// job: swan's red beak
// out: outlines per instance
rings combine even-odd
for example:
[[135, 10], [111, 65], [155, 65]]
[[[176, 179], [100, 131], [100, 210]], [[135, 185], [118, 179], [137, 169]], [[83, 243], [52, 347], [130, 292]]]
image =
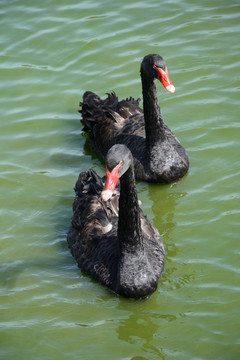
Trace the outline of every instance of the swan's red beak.
[[122, 164], [122, 160], [116, 167], [115, 166], [111, 172], [110, 173], [107, 167], [106, 168], [106, 181], [104, 189], [101, 194], [101, 197], [103, 201], [106, 201], [110, 199], [115, 189], [117, 182], [119, 178], [119, 174], [118, 172], [119, 168]]
[[153, 65], [153, 68], [157, 71], [158, 75], [158, 79], [163, 85], [166, 89], [168, 91], [171, 93], [173, 93], [175, 92], [175, 88], [173, 84], [171, 82], [169, 78], [167, 66], [165, 69], [165, 71], [162, 69]]

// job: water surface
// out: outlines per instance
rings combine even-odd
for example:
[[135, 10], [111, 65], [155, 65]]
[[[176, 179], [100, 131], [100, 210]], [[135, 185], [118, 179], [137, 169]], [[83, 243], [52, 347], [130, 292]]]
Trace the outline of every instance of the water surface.
[[[239, 98], [240, 7], [239, 1], [155, 1], [75, 1], [3, 1], [1, 3], [0, 31], [1, 48], [0, 55], [0, 103], [1, 107], [0, 136], [1, 231], [0, 244], [1, 273], [0, 282], [0, 353], [2, 359], [97, 359], [136, 360], [177, 359], [238, 359], [240, 355], [239, 334]], [[104, 97], [106, 92], [115, 91], [119, 97], [141, 97], [139, 66], [144, 55], [155, 52], [161, 54], [167, 62], [171, 80], [176, 87], [175, 95], [167, 93], [159, 83], [157, 87], [161, 109], [165, 121], [186, 148], [190, 158], [190, 169], [188, 174], [176, 184], [159, 186], [138, 182], [137, 187], [143, 210], [161, 233], [166, 250], [165, 270], [156, 292], [144, 301], [135, 301], [118, 297], [81, 272], [67, 247], [66, 236], [72, 213], [71, 207], [74, 196], [73, 188], [79, 173], [91, 167], [101, 175], [105, 174], [103, 164], [86, 143], [86, 136], [82, 134], [78, 104], [85, 90], [92, 90]]]

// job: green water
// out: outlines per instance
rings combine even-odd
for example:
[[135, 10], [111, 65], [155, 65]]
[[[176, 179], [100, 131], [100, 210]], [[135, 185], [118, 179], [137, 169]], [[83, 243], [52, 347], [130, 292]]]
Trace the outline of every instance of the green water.
[[[180, 1], [82, 1], [70, 0], [16, 1], [2, 0], [0, 10], [0, 103], [1, 107], [0, 134], [1, 235], [0, 244], [0, 359], [59, 359], [108, 360], [240, 359], [239, 292], [239, 131], [240, 4], [238, 0]], [[159, 82], [157, 86], [162, 113], [165, 121], [186, 148], [190, 158], [190, 171], [184, 178], [172, 185], [157, 186], [139, 182], [137, 186], [143, 210], [161, 233], [166, 250], [165, 270], [156, 292], [146, 301], [135, 301], [118, 297], [81, 272], [68, 249], [66, 235], [72, 213], [71, 207], [74, 196], [73, 188], [79, 173], [93, 167], [99, 174], [104, 175], [104, 166], [87, 145], [79, 123], [78, 104], [84, 91], [91, 90], [102, 96], [107, 92], [116, 91], [119, 97], [141, 97], [139, 67], [142, 56], [155, 51], [166, 59], [171, 80], [176, 87], [175, 95], [167, 93]]]

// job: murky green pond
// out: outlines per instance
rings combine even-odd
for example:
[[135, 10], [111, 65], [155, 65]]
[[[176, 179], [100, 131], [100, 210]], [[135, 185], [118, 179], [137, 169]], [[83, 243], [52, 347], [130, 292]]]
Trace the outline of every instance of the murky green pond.
[[[1, 107], [0, 138], [1, 233], [0, 238], [0, 359], [37, 360], [67, 359], [100, 360], [214, 359], [233, 360], [240, 358], [239, 279], [239, 130], [240, 4], [238, 0], [180, 1], [123, 1], [31, 0], [2, 0], [0, 10], [0, 103]], [[142, 97], [139, 73], [140, 62], [144, 55], [157, 52], [166, 59], [171, 80], [176, 87], [175, 95], [167, 93], [159, 82], [157, 86], [161, 110], [165, 121], [186, 148], [190, 158], [190, 172], [176, 184], [159, 186], [138, 182], [137, 186], [143, 210], [159, 230], [166, 248], [165, 270], [157, 291], [145, 301], [135, 301], [118, 297], [80, 271], [67, 246], [66, 236], [72, 213], [71, 207], [74, 196], [73, 188], [79, 173], [93, 167], [99, 174], [104, 175], [104, 166], [86, 143], [86, 136], [82, 134], [78, 104], [84, 91], [91, 90], [102, 95], [115, 90], [119, 97]]]

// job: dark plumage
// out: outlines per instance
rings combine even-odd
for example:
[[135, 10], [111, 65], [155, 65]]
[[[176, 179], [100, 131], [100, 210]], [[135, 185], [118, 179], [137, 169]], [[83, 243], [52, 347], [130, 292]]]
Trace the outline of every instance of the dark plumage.
[[133, 161], [131, 153], [125, 145], [114, 145], [109, 151], [106, 157], [106, 164], [109, 171], [118, 168], [121, 189], [119, 194], [119, 187], [112, 192], [106, 189], [102, 192], [104, 185], [104, 179], [100, 178], [93, 170], [81, 173], [75, 187], [76, 197], [73, 204], [73, 215], [68, 234], [68, 241], [73, 255], [81, 268], [95, 279], [117, 293], [124, 296], [139, 299], [147, 296], [155, 291], [164, 266], [164, 248], [158, 231], [148, 220], [139, 207], [134, 177]]
[[83, 96], [83, 100], [80, 104], [84, 129], [90, 136], [92, 147], [99, 155], [105, 159], [107, 152], [114, 144], [119, 143], [126, 144], [133, 154], [136, 179], [157, 183], [169, 183], [177, 180], [187, 173], [189, 166], [189, 161], [185, 150], [171, 131], [165, 124], [162, 119], [157, 96], [155, 81], [156, 78], [160, 80], [168, 91], [173, 92], [176, 90], [169, 80], [166, 64], [162, 57], [156, 54], [146, 55], [141, 64], [141, 74], [144, 112], [139, 106], [140, 99], [136, 100], [130, 97], [129, 99], [119, 101], [115, 93], [108, 94], [108, 97], [104, 100], [94, 93], [89, 91], [85, 92]]

